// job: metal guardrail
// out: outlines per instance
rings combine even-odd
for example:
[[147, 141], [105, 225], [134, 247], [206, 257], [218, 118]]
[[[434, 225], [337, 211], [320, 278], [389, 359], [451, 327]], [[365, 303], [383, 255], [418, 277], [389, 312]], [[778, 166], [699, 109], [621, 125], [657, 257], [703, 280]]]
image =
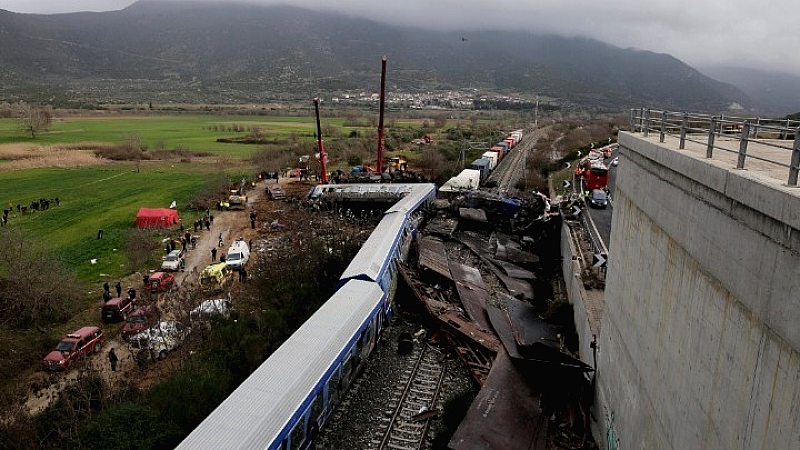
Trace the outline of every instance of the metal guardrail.
[[[679, 135], [680, 142], [679, 148], [684, 150], [686, 141], [707, 145], [706, 158], [712, 158], [715, 150], [719, 150], [738, 154], [737, 169], [744, 169], [747, 157], [789, 168], [787, 185], [798, 186], [798, 175], [800, 171], [800, 121], [786, 119], [742, 118], [733, 116], [696, 114], [685, 112], [674, 112], [644, 108], [630, 110], [630, 125], [632, 131], [642, 133], [646, 138], [651, 132], [659, 134], [659, 141], [664, 142], [666, 134]], [[750, 142], [757, 142], [761, 145], [791, 151], [790, 163], [764, 158], [746, 153]], [[715, 141], [717, 137], [728, 137], [739, 141], [738, 149], [726, 148]], [[785, 145], [780, 142], [785, 141]]]

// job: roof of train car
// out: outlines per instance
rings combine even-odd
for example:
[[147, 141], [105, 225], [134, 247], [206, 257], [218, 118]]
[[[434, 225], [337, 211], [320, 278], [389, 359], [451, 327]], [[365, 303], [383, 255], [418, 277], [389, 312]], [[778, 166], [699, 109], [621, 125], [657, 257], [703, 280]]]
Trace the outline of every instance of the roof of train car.
[[349, 343], [357, 337], [357, 332], [382, 304], [383, 293], [379, 286], [373, 283], [355, 280], [344, 285], [221, 404], [179, 445], [178, 449], [237, 448], [266, 448], [280, 433], [314, 387], [323, 380], [322, 376], [328, 371], [333, 362], [341, 358]]
[[388, 263], [393, 249], [399, 240], [406, 218], [404, 214], [386, 214], [344, 271], [339, 280], [344, 280], [364, 276], [370, 280], [377, 281], [380, 273]]
[[313, 187], [309, 193], [309, 198], [317, 198], [325, 192], [344, 192], [356, 194], [360, 193], [383, 192], [400, 194], [412, 191], [421, 184], [400, 183], [386, 184], [364, 183], [355, 183], [353, 184], [321, 184]]
[[426, 199], [435, 197], [436, 193], [436, 184], [428, 183], [414, 185], [414, 186], [410, 193], [396, 203], [386, 211], [387, 215], [389, 213], [401, 211], [405, 213], [417, 209]]

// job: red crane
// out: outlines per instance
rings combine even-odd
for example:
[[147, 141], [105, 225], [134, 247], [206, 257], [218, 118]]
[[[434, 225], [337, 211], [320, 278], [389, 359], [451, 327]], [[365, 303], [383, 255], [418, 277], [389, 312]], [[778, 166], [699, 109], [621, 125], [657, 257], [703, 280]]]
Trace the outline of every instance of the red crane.
[[319, 111], [319, 98], [314, 98], [313, 101], [315, 109], [317, 130], [318, 144], [319, 158], [321, 170], [322, 183], [327, 183], [328, 179], [326, 167], [326, 158], [324, 150], [323, 141], [321, 133], [321, 129]]

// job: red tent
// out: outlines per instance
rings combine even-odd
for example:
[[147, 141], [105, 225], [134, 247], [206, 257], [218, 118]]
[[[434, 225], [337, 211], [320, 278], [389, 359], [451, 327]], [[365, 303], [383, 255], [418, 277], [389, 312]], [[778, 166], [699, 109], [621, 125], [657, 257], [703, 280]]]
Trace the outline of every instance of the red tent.
[[140, 208], [136, 217], [136, 224], [139, 229], [148, 228], [164, 228], [172, 226], [178, 222], [178, 213], [176, 210], [165, 208]]

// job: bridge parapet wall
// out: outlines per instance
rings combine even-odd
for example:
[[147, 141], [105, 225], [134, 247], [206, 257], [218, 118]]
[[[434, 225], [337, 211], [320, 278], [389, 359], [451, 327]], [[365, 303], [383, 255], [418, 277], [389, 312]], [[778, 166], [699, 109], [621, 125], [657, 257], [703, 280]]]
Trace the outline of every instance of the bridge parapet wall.
[[755, 171], [738, 170], [630, 133], [620, 133], [620, 151], [604, 312], [598, 359], [599, 390], [614, 418], [613, 432], [622, 448], [798, 448], [800, 444], [800, 297], [800, 189], [787, 187]]

